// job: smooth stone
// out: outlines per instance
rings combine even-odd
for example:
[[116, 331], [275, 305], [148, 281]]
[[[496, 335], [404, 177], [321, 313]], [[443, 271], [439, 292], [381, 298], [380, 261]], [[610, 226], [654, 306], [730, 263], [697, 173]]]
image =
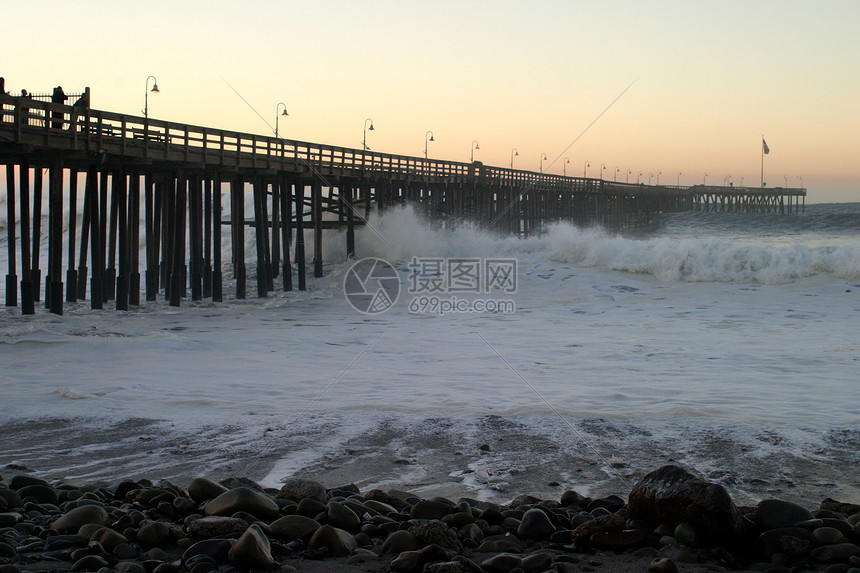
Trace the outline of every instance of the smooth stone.
[[90, 537], [90, 541], [99, 543], [103, 547], [106, 552], [111, 553], [117, 545], [128, 542], [127, 538], [121, 534], [107, 527], [103, 527], [98, 530]]
[[690, 547], [694, 547], [698, 545], [698, 536], [694, 527], [688, 523], [682, 523], [677, 525], [674, 531], [674, 537], [682, 544]]
[[94, 523], [107, 526], [110, 522], [110, 517], [103, 507], [96, 505], [84, 505], [71, 510], [51, 524], [51, 529], [62, 532], [77, 532], [83, 524]]
[[321, 525], [314, 519], [301, 515], [287, 515], [276, 520], [269, 525], [269, 532], [273, 535], [289, 540], [298, 539], [305, 539], [314, 533]]
[[760, 502], [757, 506], [754, 515], [755, 522], [764, 530], [792, 527], [801, 522], [815, 518], [811, 512], [803, 507], [793, 503], [777, 499], [767, 499]]
[[70, 534], [68, 535], [58, 535], [50, 537], [46, 540], [44, 548], [45, 552], [74, 549], [86, 547], [89, 541], [89, 538], [74, 534]]
[[412, 507], [410, 511], [410, 518], [417, 519], [440, 520], [447, 515], [454, 512], [457, 507], [444, 502], [431, 500], [421, 500]]
[[410, 551], [404, 551], [392, 560], [389, 566], [392, 571], [403, 572], [411, 572], [417, 570], [420, 564], [421, 556], [419, 552], [415, 550]]
[[18, 489], [18, 493], [21, 498], [32, 497], [36, 499], [37, 503], [43, 504], [45, 503], [55, 505], [59, 503], [58, 493], [51, 487], [47, 485], [37, 484], [32, 484]]
[[198, 503], [215, 498], [229, 490], [226, 487], [206, 477], [198, 477], [191, 480], [188, 485], [187, 490], [191, 498]]
[[701, 536], [708, 538], [721, 539], [734, 537], [741, 527], [741, 520], [736, 507], [726, 489], [720, 484], [706, 482], [700, 477], [678, 466], [667, 465], [649, 473], [635, 484], [629, 495], [628, 508], [630, 517], [652, 527], [666, 521], [673, 524], [690, 523]]
[[312, 536], [308, 543], [308, 549], [326, 549], [329, 556], [345, 556], [358, 547], [354, 538], [346, 531], [331, 526], [326, 524], [321, 526]]
[[678, 573], [679, 570], [677, 564], [672, 559], [666, 558], [656, 558], [649, 564], [648, 573]]
[[312, 518], [327, 511], [327, 505], [314, 498], [308, 497], [299, 501], [296, 510], [296, 514]]
[[545, 552], [537, 552], [522, 558], [522, 567], [525, 572], [541, 572], [551, 568], [552, 560], [552, 555]]
[[586, 509], [590, 512], [597, 508], [602, 508], [607, 509], [610, 513], [614, 513], [625, 505], [625, 501], [621, 498], [615, 495], [611, 495], [606, 497], [592, 500], [588, 505]]
[[548, 539], [556, 529], [545, 512], [540, 509], [534, 508], [526, 511], [517, 529], [517, 533], [518, 537], [525, 539], [541, 540]]
[[[808, 529], [797, 527], [773, 529], [763, 532], [759, 537], [765, 553], [769, 555], [785, 553], [786, 546], [783, 542], [784, 538], [791, 537], [806, 542], [807, 548], [810, 544], [811, 533]], [[789, 540], [788, 544], [792, 547], [796, 547], [797, 543]]]
[[823, 562], [841, 562], [846, 561], [850, 558], [856, 556], [860, 556], [860, 547], [852, 543], [840, 543], [838, 544], [823, 546], [814, 549], [811, 554], [812, 558], [816, 561]]
[[588, 499], [577, 492], [572, 490], [567, 490], [561, 495], [560, 502], [563, 507], [568, 507], [572, 505], [576, 505], [581, 507], [584, 502]]
[[99, 571], [102, 567], [106, 567], [109, 565], [108, 561], [101, 557], [96, 555], [88, 555], [77, 560], [71, 567], [71, 571], [75, 572], [80, 571]]
[[187, 528], [188, 535], [195, 538], [210, 538], [218, 536], [222, 536], [241, 535], [249, 528], [249, 524], [244, 520], [239, 518], [222, 516], [208, 516], [194, 520], [190, 523]]
[[13, 512], [6, 512], [4, 513], [0, 513], [0, 527], [9, 527], [13, 526], [19, 522], [23, 517], [21, 514]]
[[138, 550], [129, 543], [118, 543], [114, 548], [112, 552], [114, 556], [118, 559], [132, 559], [136, 558], [139, 554]]
[[406, 530], [399, 530], [390, 534], [383, 543], [380, 551], [380, 555], [394, 555], [402, 553], [406, 551], [414, 551], [418, 549], [419, 545], [418, 539], [410, 532]]
[[393, 506], [387, 503], [381, 501], [375, 500], [365, 500], [364, 504], [369, 508], [374, 510], [383, 515], [390, 513], [395, 513], [398, 511]]
[[328, 495], [326, 488], [321, 484], [313, 480], [298, 478], [290, 478], [285, 481], [278, 494], [277, 497], [294, 501], [298, 503], [305, 498], [315, 498], [323, 502], [327, 501]]
[[206, 539], [195, 543], [185, 550], [182, 556], [182, 562], [184, 563], [195, 557], [204, 556], [209, 557], [217, 563], [226, 561], [228, 557], [228, 553], [234, 544], [231, 539]]
[[334, 527], [346, 530], [352, 532], [357, 532], [361, 525], [361, 520], [357, 513], [344, 504], [334, 501], [330, 501], [327, 505], [326, 516], [327, 514], [328, 523]]
[[426, 564], [421, 573], [465, 573], [466, 571], [470, 571], [464, 563], [456, 561], [449, 561], [445, 562]]
[[841, 531], [832, 527], [820, 527], [812, 531], [811, 537], [811, 541], [814, 546], [818, 546], [831, 545], [848, 542], [848, 541]]
[[121, 562], [114, 566], [115, 571], [118, 573], [146, 573], [146, 570], [143, 565], [135, 562]]
[[0, 541], [0, 558], [12, 559], [16, 557], [17, 553], [16, 549], [11, 545]]
[[481, 565], [488, 573], [508, 573], [513, 569], [522, 567], [524, 561], [519, 557], [509, 553], [500, 553], [500, 554], [490, 557], [482, 562]]
[[15, 490], [9, 489], [0, 489], [0, 498], [3, 498], [6, 504], [5, 510], [14, 509], [19, 508], [23, 506], [21, 498]]
[[264, 494], [250, 488], [242, 486], [225, 492], [210, 501], [206, 506], [204, 512], [206, 516], [228, 516], [240, 511], [244, 511], [266, 521], [279, 516], [279, 507], [273, 500]]
[[228, 552], [228, 560], [236, 567], [242, 569], [270, 569], [275, 563], [271, 553], [271, 545], [267, 537], [257, 524], [249, 526]]
[[50, 487], [50, 484], [46, 480], [32, 476], [21, 474], [13, 476], [9, 483], [10, 490], [19, 490], [25, 487], [33, 485], [47, 486]]
[[173, 530], [169, 524], [159, 521], [144, 523], [137, 532], [136, 541], [143, 549], [149, 549], [157, 547], [173, 537]]

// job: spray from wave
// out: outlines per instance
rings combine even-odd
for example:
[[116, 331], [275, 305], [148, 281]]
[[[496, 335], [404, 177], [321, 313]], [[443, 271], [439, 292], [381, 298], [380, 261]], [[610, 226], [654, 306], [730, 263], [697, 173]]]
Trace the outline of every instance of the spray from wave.
[[860, 244], [842, 244], [830, 246], [811, 246], [800, 243], [780, 245], [713, 237], [660, 237], [637, 239], [610, 235], [598, 229], [583, 229], [567, 224], [559, 224], [549, 227], [543, 236], [524, 239], [493, 237], [474, 225], [463, 224], [447, 230], [434, 227], [408, 206], [390, 210], [375, 218], [357, 234], [357, 249], [361, 256], [374, 256], [395, 262], [407, 261], [414, 257], [517, 257], [521, 264], [548, 262], [650, 275], [663, 282], [738, 282], [768, 284], [782, 284], [799, 278], [823, 274], [846, 280], [860, 280]]

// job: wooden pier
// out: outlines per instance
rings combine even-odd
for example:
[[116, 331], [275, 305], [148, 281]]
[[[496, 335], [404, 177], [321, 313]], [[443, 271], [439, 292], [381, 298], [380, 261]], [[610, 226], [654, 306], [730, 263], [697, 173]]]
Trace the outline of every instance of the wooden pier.
[[[45, 308], [62, 315], [64, 303], [88, 299], [95, 310], [112, 301], [118, 311], [161, 297], [177, 307], [183, 298], [223, 300], [222, 261], [231, 261], [236, 298], [246, 298], [249, 266], [255, 270], [254, 285], [260, 298], [277, 289], [306, 289], [305, 230], [313, 231], [313, 276], [323, 276], [322, 236], [325, 229], [346, 229], [345, 253], [355, 255], [355, 230], [373, 212], [408, 202], [437, 225], [448, 227], [471, 220], [496, 233], [524, 236], [539, 234], [549, 224], [565, 220], [580, 225], [601, 225], [614, 230], [643, 224], [659, 213], [685, 211], [796, 213], [804, 208], [806, 189], [789, 188], [685, 187], [629, 184], [457, 162], [380, 153], [188, 125], [0, 94], [0, 160], [6, 166], [8, 255], [6, 306], [20, 306], [23, 314], [32, 314], [44, 291]], [[253, 227], [256, 247], [255, 261], [245, 261], [245, 234]], [[40, 251], [43, 233], [47, 235], [48, 258], [43, 291]], [[230, 230], [230, 253], [222, 253], [222, 232]], [[253, 196], [253, 213], [245, 213], [246, 195]], [[48, 229], [40, 228], [47, 197]], [[78, 195], [83, 195], [83, 211], [78, 229]]]

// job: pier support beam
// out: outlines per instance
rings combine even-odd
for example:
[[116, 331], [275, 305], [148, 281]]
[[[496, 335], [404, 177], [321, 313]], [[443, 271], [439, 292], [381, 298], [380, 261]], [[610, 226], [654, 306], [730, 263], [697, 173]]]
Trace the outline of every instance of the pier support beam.
[[[14, 164], [8, 163], [6, 167], [7, 203], [8, 267], [6, 278], [6, 306], [17, 306], [18, 281], [16, 272], [16, 254], [15, 250], [16, 238], [16, 225], [14, 185], [15, 181], [14, 168]], [[27, 240], [26, 237], [22, 237], [22, 242]]]

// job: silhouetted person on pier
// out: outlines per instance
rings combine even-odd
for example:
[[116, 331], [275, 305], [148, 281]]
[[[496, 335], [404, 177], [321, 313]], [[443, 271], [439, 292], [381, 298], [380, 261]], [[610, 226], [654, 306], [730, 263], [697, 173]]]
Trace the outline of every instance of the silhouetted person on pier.
[[78, 107], [88, 109], [89, 107], [89, 93], [85, 92], [74, 102], [73, 106], [77, 108]]
[[[51, 102], [57, 104], [65, 104], [68, 97], [64, 92], [61, 86], [57, 86], [53, 91]], [[63, 125], [63, 112], [53, 111], [51, 112], [52, 120], [51, 127], [57, 129], [62, 129]]]
[[[23, 127], [29, 125], [29, 108], [22, 104], [20, 107], [20, 123]], [[23, 98], [29, 99], [29, 94], [26, 89], [21, 89], [20, 98], [25, 99]]]
[[3, 93], [1, 94], [6, 95], [5, 86], [5, 78], [1, 77], [0, 78], [0, 93]]

